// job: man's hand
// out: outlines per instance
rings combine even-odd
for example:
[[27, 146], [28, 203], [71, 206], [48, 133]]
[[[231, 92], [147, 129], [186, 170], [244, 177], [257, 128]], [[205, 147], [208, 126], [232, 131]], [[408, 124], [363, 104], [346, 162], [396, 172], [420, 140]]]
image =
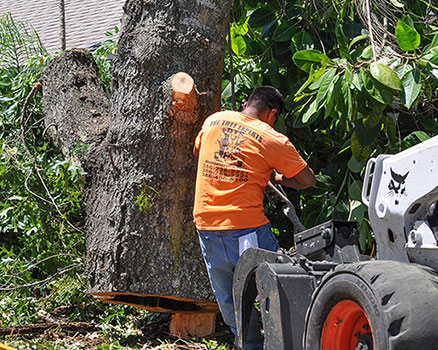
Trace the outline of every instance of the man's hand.
[[313, 170], [307, 166], [306, 168], [305, 168], [295, 176], [291, 178], [286, 178], [283, 174], [276, 173], [271, 177], [271, 181], [274, 180], [273, 182], [284, 186], [296, 189], [303, 189], [315, 186], [316, 180]]

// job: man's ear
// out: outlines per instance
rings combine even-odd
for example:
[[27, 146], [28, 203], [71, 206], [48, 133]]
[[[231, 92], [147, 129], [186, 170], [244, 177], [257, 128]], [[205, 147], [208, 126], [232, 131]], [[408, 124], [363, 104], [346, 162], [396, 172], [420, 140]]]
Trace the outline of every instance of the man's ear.
[[249, 103], [245, 102], [244, 101], [243, 108], [243, 109], [247, 108], [247, 104]]
[[277, 119], [276, 115], [278, 111], [278, 109], [275, 109], [275, 108], [271, 110], [268, 115], [269, 122], [271, 125], [272, 126], [274, 125]]

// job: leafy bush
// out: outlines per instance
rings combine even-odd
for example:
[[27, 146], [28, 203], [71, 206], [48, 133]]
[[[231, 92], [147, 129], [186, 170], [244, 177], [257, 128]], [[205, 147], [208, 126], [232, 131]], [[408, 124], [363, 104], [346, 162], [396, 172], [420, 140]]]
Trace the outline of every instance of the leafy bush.
[[[84, 256], [84, 236], [80, 229], [84, 216], [81, 200], [81, 191], [84, 185], [82, 170], [72, 162], [65, 159], [57, 150], [53, 149], [46, 135], [43, 120], [41, 95], [36, 93], [38, 79], [51, 58], [47, 53], [34, 30], [25, 22], [15, 22], [8, 13], [0, 22], [0, 32], [9, 34], [1, 36], [0, 50], [2, 54], [0, 62], [0, 108], [1, 113], [0, 126], [0, 284], [1, 301], [0, 310], [6, 316], [1, 319], [8, 324], [16, 324], [35, 317], [32, 307], [39, 298], [53, 295], [55, 286], [62, 284], [65, 273], [74, 271], [82, 273]], [[34, 98], [27, 99], [32, 90]], [[19, 289], [24, 286], [35, 288]]]
[[[286, 98], [286, 110], [275, 127], [286, 133], [317, 174], [317, 187], [301, 192], [290, 192], [294, 204], [301, 214], [301, 220], [307, 228], [330, 219], [355, 219], [360, 223], [362, 249], [370, 249], [373, 240], [366, 214], [366, 208], [361, 202], [360, 193], [365, 165], [368, 158], [383, 153], [394, 153], [430, 137], [438, 131], [437, 107], [438, 101], [438, 28], [434, 23], [438, 10], [432, 1], [394, 1], [370, 2], [373, 24], [369, 26], [367, 15], [361, 12], [368, 2], [351, 0], [278, 1], [235, 0], [232, 13], [231, 41], [236, 101], [241, 101], [257, 85], [272, 85], [280, 90]], [[229, 51], [227, 47], [222, 97], [225, 109], [232, 106]], [[270, 215], [275, 226], [284, 232], [288, 229], [281, 215]]]

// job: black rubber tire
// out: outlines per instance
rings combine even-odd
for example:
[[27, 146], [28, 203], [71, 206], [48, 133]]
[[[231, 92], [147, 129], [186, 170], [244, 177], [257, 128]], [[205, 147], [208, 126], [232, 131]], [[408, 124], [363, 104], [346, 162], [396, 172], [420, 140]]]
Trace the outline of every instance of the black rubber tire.
[[351, 300], [355, 302], [364, 310], [372, 330], [374, 350], [438, 350], [438, 273], [430, 268], [418, 265], [389, 261], [369, 261], [357, 263], [338, 265], [334, 271], [326, 275], [321, 284], [314, 292], [311, 304], [307, 313], [304, 338], [304, 350], [316, 350], [321, 349], [321, 336], [324, 323], [330, 311], [341, 300]]

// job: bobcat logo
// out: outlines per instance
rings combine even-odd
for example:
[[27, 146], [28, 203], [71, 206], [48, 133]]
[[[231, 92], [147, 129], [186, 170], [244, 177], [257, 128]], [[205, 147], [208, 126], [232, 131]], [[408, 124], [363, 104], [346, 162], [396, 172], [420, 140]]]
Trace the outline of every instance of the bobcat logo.
[[409, 170], [405, 175], [401, 175], [394, 172], [391, 167], [391, 176], [392, 178], [390, 182], [388, 187], [390, 191], [389, 194], [392, 196], [396, 195], [400, 196], [403, 195], [407, 196], [406, 190], [406, 186], [405, 181], [409, 173]]
[[214, 153], [214, 159], [219, 162], [237, 166], [238, 167], [243, 167], [243, 161], [240, 147], [246, 140], [246, 138], [242, 132], [237, 132], [232, 129], [228, 129], [224, 128], [223, 131], [222, 137], [217, 140], [219, 147], [219, 151]]

